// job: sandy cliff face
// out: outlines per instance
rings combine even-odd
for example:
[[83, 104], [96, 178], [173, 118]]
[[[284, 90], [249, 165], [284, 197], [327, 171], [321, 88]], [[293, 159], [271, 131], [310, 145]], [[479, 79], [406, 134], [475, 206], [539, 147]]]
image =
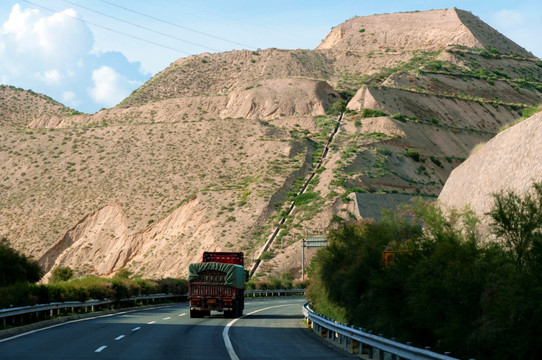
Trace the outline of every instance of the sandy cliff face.
[[326, 82], [306, 79], [276, 79], [272, 80], [265, 80], [255, 85], [251, 85], [244, 89], [235, 90], [229, 95], [226, 107], [221, 114], [222, 118], [231, 117], [235, 118], [240, 117], [245, 118], [268, 119], [297, 116], [301, 117], [321, 115], [325, 115], [325, 110], [333, 101], [337, 101], [341, 98], [336, 91]]
[[529, 190], [533, 182], [542, 180], [542, 113], [539, 113], [500, 133], [479, 149], [462, 164], [453, 170], [439, 196], [439, 200], [446, 206], [461, 209], [469, 203], [475, 212], [487, 222], [487, 218], [483, 215], [492, 208], [493, 200], [491, 194], [505, 190], [512, 190], [522, 195]]
[[65, 234], [61, 241], [56, 244], [45, 253], [39, 261], [46, 270], [59, 266], [67, 266], [84, 269], [99, 275], [109, 274], [122, 268], [126, 263], [132, 248], [127, 238], [127, 228], [121, 208], [117, 205], [108, 205], [86, 216], [77, 224]]
[[206, 213], [205, 208], [199, 207], [200, 199], [196, 197], [185, 203], [162, 220], [135, 234], [129, 234], [121, 208], [116, 205], [109, 205], [87, 216], [65, 234], [64, 238], [42, 257], [41, 262], [49, 271], [45, 278], [49, 277], [51, 271], [60, 266], [68, 266], [76, 270], [76, 273], [89, 273], [101, 276], [109, 276], [124, 268], [141, 271], [140, 264], [146, 264], [145, 272], [152, 276], [184, 276], [189, 263], [196, 260], [187, 249], [193, 247], [197, 248], [196, 254], [206, 249], [221, 250], [220, 246], [215, 244], [215, 229], [216, 221], [203, 219]]

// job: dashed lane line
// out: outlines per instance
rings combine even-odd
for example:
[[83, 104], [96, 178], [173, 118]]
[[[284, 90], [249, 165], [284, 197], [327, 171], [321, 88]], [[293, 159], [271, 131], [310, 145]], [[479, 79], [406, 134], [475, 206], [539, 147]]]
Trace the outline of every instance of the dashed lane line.
[[135, 327], [137, 328], [134, 328], [130, 331], [134, 332], [137, 331], [141, 329], [141, 327]]
[[98, 353], [102, 351], [106, 348], [108, 347], [106, 346], [102, 346], [95, 350], [96, 353]]
[[114, 339], [115, 340], [117, 341], [120, 340], [125, 337], [125, 335], [121, 335]]

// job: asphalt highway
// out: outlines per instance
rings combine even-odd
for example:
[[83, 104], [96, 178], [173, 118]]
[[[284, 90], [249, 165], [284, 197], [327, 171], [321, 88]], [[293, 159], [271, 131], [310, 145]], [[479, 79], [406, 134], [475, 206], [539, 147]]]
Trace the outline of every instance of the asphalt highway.
[[302, 298], [275, 298], [245, 301], [244, 317], [236, 319], [223, 318], [220, 313], [212, 313], [210, 317], [195, 319], [189, 317], [188, 304], [179, 304], [165, 307], [143, 310], [135, 310], [109, 315], [63, 323], [6, 339], [0, 340], [0, 359], [26, 360], [30, 359], [234, 359], [344, 359], [350, 356], [318, 339], [303, 323], [302, 304], [306, 301]]

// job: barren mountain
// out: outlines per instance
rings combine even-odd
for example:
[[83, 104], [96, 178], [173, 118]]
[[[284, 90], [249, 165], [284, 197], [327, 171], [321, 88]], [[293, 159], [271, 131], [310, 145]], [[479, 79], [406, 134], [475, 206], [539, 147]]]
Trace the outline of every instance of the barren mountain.
[[7, 126], [14, 126], [27, 125], [30, 121], [54, 117], [64, 117], [78, 114], [80, 113], [59, 103], [47, 96], [12, 86], [0, 85], [0, 127]]
[[[180, 58], [147, 82], [116, 107], [93, 114], [72, 114], [66, 108], [22, 107], [19, 99], [3, 97], [4, 108], [12, 109], [0, 123], [0, 162], [2, 166], [0, 209], [0, 232], [18, 249], [41, 260], [47, 272], [57, 266], [72, 266], [80, 274], [91, 273], [108, 276], [125, 267], [146, 277], [185, 276], [187, 264], [198, 259], [203, 250], [244, 250], [250, 265], [282, 218], [284, 222], [269, 250], [263, 253], [258, 275], [288, 272], [300, 277], [300, 239], [306, 236], [322, 234], [335, 222], [360, 216], [358, 193], [382, 193], [382, 206], [416, 195], [437, 196], [453, 169], [468, 157], [473, 147], [494, 137], [502, 127], [515, 122], [529, 108], [541, 104], [542, 62], [468, 12], [451, 9], [353, 18], [334, 28], [316, 50], [245, 50]], [[332, 142], [327, 144], [342, 102], [348, 109]], [[319, 160], [323, 162], [302, 196], [297, 193]], [[292, 200], [296, 207], [288, 214]]]

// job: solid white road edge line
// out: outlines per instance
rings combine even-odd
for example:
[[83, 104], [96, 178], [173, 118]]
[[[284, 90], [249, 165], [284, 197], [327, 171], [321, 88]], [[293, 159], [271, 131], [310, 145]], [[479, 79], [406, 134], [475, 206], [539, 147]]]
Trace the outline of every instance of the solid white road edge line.
[[96, 353], [99, 353], [100, 352], [106, 348], [108, 347], [106, 346], [102, 346], [95, 350]]
[[86, 318], [82, 319], [78, 319], [61, 323], [46, 327], [34, 330], [33, 330], [0, 340], [0, 343], [21, 337], [42, 331], [47, 330], [61, 326], [77, 322], [86, 321], [96, 319], [113, 316], [120, 315], [127, 313], [128, 312], [120, 312], [122, 313], [109, 314], [93, 317]]
[[[0, 339], [0, 343], [15, 339], [21, 337], [42, 331], [77, 322], [92, 320], [101, 318], [114, 316], [121, 315], [134, 312], [144, 311], [147, 309], [133, 309], [135, 310], [130, 310], [117, 313], [109, 314], [73, 320], [64, 322], [46, 327], [33, 330], [12, 336], [4, 339]], [[178, 305], [168, 305], [161, 307], [164, 308], [173, 307]]]
[[226, 348], [231, 360], [239, 360], [239, 358], [235, 352], [233, 348], [233, 346], [229, 338], [229, 328], [237, 321], [247, 316], [263, 311], [274, 308], [289, 306], [291, 306], [291, 304], [287, 304], [283, 305], [273, 306], [257, 310], [242, 316], [238, 318], [234, 319], [227, 324], [224, 329], [222, 334], [223, 338]]

